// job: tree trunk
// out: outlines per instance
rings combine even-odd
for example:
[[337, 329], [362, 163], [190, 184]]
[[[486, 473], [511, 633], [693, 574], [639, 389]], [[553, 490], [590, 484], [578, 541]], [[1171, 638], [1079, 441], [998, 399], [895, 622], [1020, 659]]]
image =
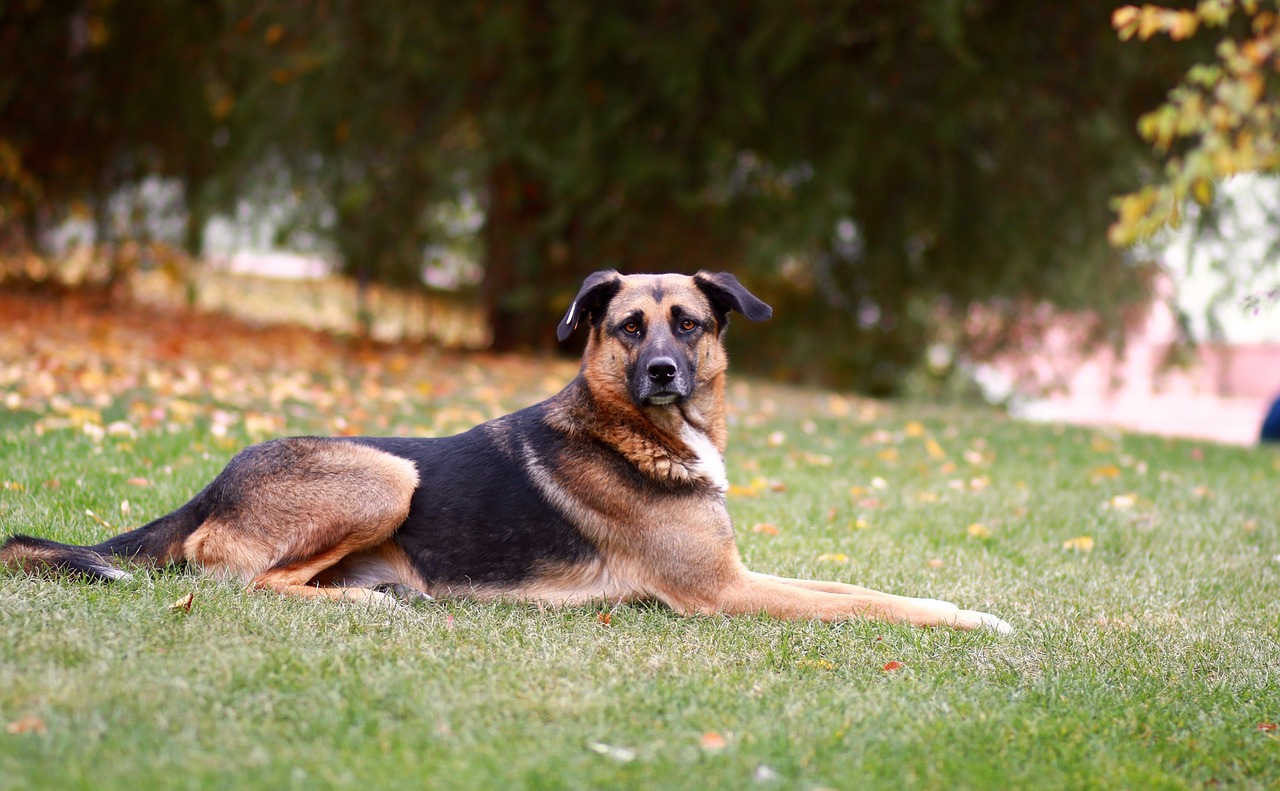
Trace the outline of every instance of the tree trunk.
[[485, 273], [481, 288], [483, 303], [492, 336], [492, 348], [496, 351], [550, 350], [555, 347], [554, 328], [557, 317], [548, 315], [549, 296], [555, 292], [558, 285], [545, 266], [541, 253], [543, 230], [538, 226], [546, 213], [539, 186], [524, 175], [518, 165], [507, 161], [494, 166], [488, 173], [489, 204], [483, 234], [485, 246]]

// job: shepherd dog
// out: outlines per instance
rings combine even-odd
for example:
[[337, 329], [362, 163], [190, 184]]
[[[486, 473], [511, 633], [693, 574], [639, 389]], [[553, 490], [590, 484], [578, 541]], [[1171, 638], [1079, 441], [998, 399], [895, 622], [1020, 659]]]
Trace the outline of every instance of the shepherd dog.
[[928, 627], [1013, 631], [1003, 619], [934, 599], [904, 597], [839, 582], [796, 579], [750, 571], [740, 558], [726, 501], [726, 353], [723, 341], [731, 312], [761, 322], [773, 311], [729, 273], [628, 275], [603, 270], [587, 277], [556, 330], [563, 342], [585, 321], [589, 330], [580, 372], [561, 392], [539, 403], [446, 438], [296, 437], [269, 441], [243, 449], [198, 495], [168, 515], [92, 546], [74, 546], [18, 534], [0, 546], [0, 562], [31, 574], [50, 569], [102, 582], [129, 577], [127, 565], [194, 566], [213, 577], [283, 594], [389, 605], [425, 598], [526, 601], [561, 606], [657, 600], [679, 614], [765, 615], [780, 619], [833, 621], [871, 619]]

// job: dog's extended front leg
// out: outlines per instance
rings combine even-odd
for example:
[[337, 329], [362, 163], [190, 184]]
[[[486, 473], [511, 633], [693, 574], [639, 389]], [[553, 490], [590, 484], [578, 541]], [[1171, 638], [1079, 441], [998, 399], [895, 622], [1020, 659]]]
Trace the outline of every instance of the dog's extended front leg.
[[673, 602], [677, 609], [707, 613], [717, 612], [729, 615], [764, 613], [779, 619], [836, 621], [863, 618], [906, 623], [916, 626], [944, 626], [964, 629], [987, 628], [1002, 633], [1012, 633], [1012, 627], [1000, 618], [987, 613], [962, 609], [948, 602], [899, 596], [846, 584], [780, 578], [743, 569], [710, 596], [688, 606]]

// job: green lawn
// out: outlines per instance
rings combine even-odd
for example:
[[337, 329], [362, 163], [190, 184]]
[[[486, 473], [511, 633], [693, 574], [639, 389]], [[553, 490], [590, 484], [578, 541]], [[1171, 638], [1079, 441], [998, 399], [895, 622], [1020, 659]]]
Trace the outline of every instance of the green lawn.
[[[780, 623], [761, 618], [681, 618], [658, 606], [620, 606], [604, 624], [599, 609], [433, 602], [393, 612], [252, 593], [183, 573], [153, 573], [109, 586], [0, 574], [0, 789], [435, 788], [1126, 788], [1275, 787], [1279, 782], [1280, 658], [1280, 453], [1016, 423], [991, 412], [873, 403], [734, 380], [731, 393], [730, 502], [744, 559], [760, 571], [843, 580], [994, 612], [1015, 626], [1011, 637], [868, 623]], [[573, 374], [573, 365], [320, 348], [325, 353], [249, 352], [235, 362], [186, 364], [193, 341], [170, 359], [115, 329], [97, 352], [53, 362], [0, 332], [0, 529], [86, 544], [175, 508], [212, 477], [242, 443], [276, 433], [448, 431], [542, 397]], [[190, 592], [189, 613], [170, 606]]]

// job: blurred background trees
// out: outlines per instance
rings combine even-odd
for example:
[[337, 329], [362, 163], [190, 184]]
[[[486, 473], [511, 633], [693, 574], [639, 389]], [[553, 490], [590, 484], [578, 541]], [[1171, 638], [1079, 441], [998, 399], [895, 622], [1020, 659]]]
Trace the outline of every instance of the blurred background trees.
[[[53, 232], [70, 217], [93, 218], [93, 242], [104, 247], [125, 238], [162, 238], [198, 257], [209, 218], [270, 206], [281, 245], [324, 253], [356, 281], [419, 288], [433, 248], [461, 248], [478, 266], [477, 288], [496, 349], [552, 348], [555, 322], [586, 273], [608, 267], [637, 271], [732, 269], [778, 309], [770, 331], [753, 333], [737, 364], [789, 378], [840, 383], [880, 394], [896, 392], [943, 328], [980, 302], [990, 327], [1008, 326], [1031, 303], [1094, 311], [1104, 331], [1147, 295], [1151, 274], [1138, 258], [1107, 243], [1113, 196], [1136, 189], [1155, 172], [1156, 159], [1133, 129], [1206, 49], [1187, 42], [1122, 43], [1111, 26], [1112, 2], [1032, 3], [1003, 0], [592, 3], [575, 0], [386, 3], [288, 0], [15, 0], [0, 7], [0, 245], [9, 250], [49, 247]], [[473, 206], [480, 222], [458, 219]]]

